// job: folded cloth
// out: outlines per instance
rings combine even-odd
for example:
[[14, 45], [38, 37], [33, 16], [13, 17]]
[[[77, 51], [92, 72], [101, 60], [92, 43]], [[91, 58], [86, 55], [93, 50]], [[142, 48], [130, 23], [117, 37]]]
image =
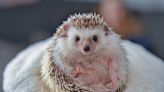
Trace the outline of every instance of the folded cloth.
[[[3, 77], [4, 78], [3, 83], [3, 88], [4, 92], [50, 92], [45, 85], [41, 78], [40, 71], [40, 67], [41, 61], [43, 57], [44, 51], [45, 51], [52, 40], [52, 38], [47, 39], [49, 40], [42, 41], [33, 45], [29, 46], [29, 47], [18, 54], [6, 67]], [[129, 63], [129, 68], [130, 66], [129, 72], [128, 81], [126, 85], [125, 84], [126, 88], [123, 92], [163, 92], [164, 90], [164, 74], [163, 72], [164, 68], [164, 64], [162, 60], [144, 49], [142, 46], [138, 45], [126, 40], [122, 40], [121, 44], [125, 49]], [[56, 92], [62, 92], [57, 90], [56, 90]], [[54, 87], [56, 86], [55, 84]]]

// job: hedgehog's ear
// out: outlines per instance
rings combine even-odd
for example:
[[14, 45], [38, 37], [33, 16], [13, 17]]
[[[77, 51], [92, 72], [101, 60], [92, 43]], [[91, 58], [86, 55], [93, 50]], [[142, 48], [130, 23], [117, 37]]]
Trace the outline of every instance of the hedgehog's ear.
[[64, 31], [68, 31], [70, 27], [70, 25], [68, 24], [64, 24], [63, 27]]
[[69, 31], [70, 25], [68, 24], [64, 24], [61, 29], [62, 29], [58, 34], [59, 37], [67, 37], [68, 29]]
[[110, 32], [109, 27], [106, 25], [104, 25], [103, 31], [105, 32], [105, 36], [107, 36]]

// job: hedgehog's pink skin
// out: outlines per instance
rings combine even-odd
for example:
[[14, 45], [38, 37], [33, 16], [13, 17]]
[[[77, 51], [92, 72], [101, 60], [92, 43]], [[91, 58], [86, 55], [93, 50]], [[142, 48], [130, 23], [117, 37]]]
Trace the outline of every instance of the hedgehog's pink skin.
[[[114, 71], [115, 67], [116, 68], [118, 67], [113, 65], [116, 65], [113, 63], [115, 63], [112, 59], [111, 57], [102, 57], [101, 61], [100, 62], [84, 63], [76, 63], [74, 66], [74, 68], [71, 73], [71, 76], [78, 79], [82, 82], [84, 86], [87, 86], [91, 88], [99, 88], [99, 90], [103, 89], [110, 90], [115, 89], [119, 86], [117, 85], [119, 82], [119, 77]], [[101, 68], [101, 70], [96, 70], [98, 69], [97, 67]]]

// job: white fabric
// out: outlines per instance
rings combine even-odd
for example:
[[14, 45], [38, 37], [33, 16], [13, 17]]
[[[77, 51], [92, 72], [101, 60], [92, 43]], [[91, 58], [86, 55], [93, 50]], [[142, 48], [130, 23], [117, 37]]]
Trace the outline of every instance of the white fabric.
[[[32, 45], [18, 54], [7, 66], [5, 72], [4, 70], [4, 75], [3, 88], [5, 92], [48, 92], [44, 87], [39, 74], [39, 70], [40, 62], [43, 56], [44, 51], [47, 47], [50, 42], [51, 42], [51, 38], [49, 39]], [[162, 60], [147, 51], [141, 46], [128, 41], [122, 41], [122, 46], [125, 48], [129, 62], [130, 72], [129, 79], [127, 85], [127, 89], [123, 92], [164, 92], [164, 74], [163, 72], [164, 68], [164, 64]]]

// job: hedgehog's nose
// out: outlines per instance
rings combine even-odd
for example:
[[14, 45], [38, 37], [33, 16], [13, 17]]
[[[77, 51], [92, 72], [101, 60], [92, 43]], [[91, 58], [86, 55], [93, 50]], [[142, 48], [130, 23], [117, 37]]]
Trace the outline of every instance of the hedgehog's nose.
[[85, 52], [89, 52], [90, 50], [90, 48], [87, 44], [86, 47], [85, 45], [83, 49], [84, 51]]

